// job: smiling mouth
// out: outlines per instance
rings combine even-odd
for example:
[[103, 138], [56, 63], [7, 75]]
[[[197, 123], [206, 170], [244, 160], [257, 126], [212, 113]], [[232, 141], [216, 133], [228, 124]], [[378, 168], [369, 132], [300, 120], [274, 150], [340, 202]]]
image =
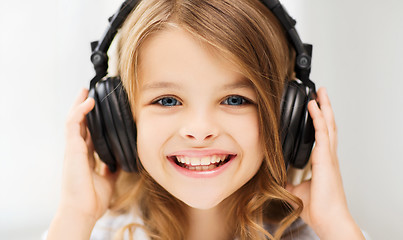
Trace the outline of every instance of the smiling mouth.
[[191, 171], [209, 171], [217, 168], [225, 164], [235, 157], [237, 155], [211, 155], [213, 156], [199, 157], [175, 156], [173, 156], [167, 157], [170, 159], [177, 165], [183, 168], [187, 169]]

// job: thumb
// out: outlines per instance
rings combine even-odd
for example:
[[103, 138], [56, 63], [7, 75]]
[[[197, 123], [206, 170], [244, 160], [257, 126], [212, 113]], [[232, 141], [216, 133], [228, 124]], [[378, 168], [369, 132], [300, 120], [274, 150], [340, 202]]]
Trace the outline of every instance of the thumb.
[[310, 180], [302, 182], [298, 185], [295, 186], [291, 184], [287, 184], [286, 186], [286, 190], [290, 192], [292, 194], [296, 196], [302, 200], [305, 206], [309, 204], [310, 199], [311, 187], [311, 182]]
[[[296, 195], [292, 192], [294, 192], [295, 186], [289, 183], [288, 182], [285, 188], [288, 192], [294, 195]], [[292, 201], [288, 202], [290, 201], [287, 201], [289, 205], [290, 204], [295, 210], [298, 206], [296, 203], [297, 202]]]
[[114, 185], [119, 175], [120, 171], [119, 167], [116, 171], [112, 172], [110, 170], [106, 164], [102, 162], [100, 162], [100, 168], [99, 175], [108, 181], [108, 183], [112, 186]]
[[288, 182], [285, 189], [291, 193], [294, 191], [295, 187], [295, 186], [289, 183]]

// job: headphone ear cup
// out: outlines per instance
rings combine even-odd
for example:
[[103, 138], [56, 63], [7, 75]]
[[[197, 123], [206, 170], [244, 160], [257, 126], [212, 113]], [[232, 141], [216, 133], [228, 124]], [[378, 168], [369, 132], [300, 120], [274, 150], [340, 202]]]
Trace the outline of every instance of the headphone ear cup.
[[[310, 153], [313, 145], [314, 139], [309, 138], [312, 130], [310, 127], [309, 120], [312, 121], [309, 117], [309, 114], [307, 108], [307, 104], [309, 99], [306, 91], [307, 87], [300, 82], [296, 81], [288, 81], [288, 84], [283, 95], [281, 105], [281, 132], [283, 152], [286, 167], [290, 164], [297, 168], [303, 168], [309, 160]], [[310, 149], [308, 144], [307, 146], [307, 140], [310, 144]]]
[[108, 167], [112, 172], [116, 171], [117, 167], [117, 162], [113, 155], [110, 145], [106, 136], [106, 129], [104, 121], [99, 98], [97, 92], [100, 88], [95, 87], [89, 89], [89, 93], [88, 97], [92, 97], [95, 101], [95, 105], [93, 109], [87, 114], [86, 118], [89, 131], [90, 131], [91, 137], [95, 150], [98, 154], [100, 158]]
[[119, 126], [116, 126], [121, 143], [120, 145], [124, 152], [126, 157], [124, 163], [122, 163], [122, 169], [129, 172], [138, 172], [138, 164], [140, 164], [138, 157], [136, 139], [137, 135], [137, 131], [128, 99], [128, 96], [122, 84], [121, 79], [119, 77], [111, 79], [113, 86], [113, 98], [109, 98], [112, 100], [114, 108], [117, 111], [113, 111], [113, 117], [119, 120]]
[[[118, 164], [126, 171], [136, 171], [136, 163], [137, 155], [135, 139], [136, 133], [134, 123], [129, 106], [127, 103], [127, 96], [119, 78], [109, 78], [106, 80], [100, 81], [96, 84], [95, 88], [90, 90], [93, 94], [96, 103], [94, 109], [87, 115], [88, 123], [95, 149], [103, 162], [107, 164], [111, 171], [115, 171]], [[127, 108], [122, 111], [121, 108]], [[123, 103], [119, 103], [124, 99]], [[130, 134], [135, 135], [129, 137]], [[129, 118], [132, 120], [127, 120]]]
[[310, 89], [306, 95], [306, 99], [304, 105], [304, 109], [301, 121], [301, 125], [299, 135], [299, 140], [297, 143], [295, 156], [293, 162], [293, 166], [301, 169], [305, 167], [309, 160], [311, 153], [315, 140], [315, 130], [313, 125], [313, 121], [309, 113], [308, 109], [308, 105], [309, 101], [314, 99], [313, 97], [317, 93], [313, 93]]

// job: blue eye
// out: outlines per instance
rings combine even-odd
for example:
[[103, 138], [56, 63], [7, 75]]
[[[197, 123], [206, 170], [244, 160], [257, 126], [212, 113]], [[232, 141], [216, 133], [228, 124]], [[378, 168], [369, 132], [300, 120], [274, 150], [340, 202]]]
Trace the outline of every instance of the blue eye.
[[244, 98], [244, 97], [236, 95], [232, 95], [234, 96], [231, 96], [224, 100], [223, 103], [225, 104], [234, 106], [241, 105], [249, 103], [249, 101]]
[[178, 105], [181, 105], [179, 101], [176, 99], [172, 97], [165, 97], [161, 98], [155, 101], [154, 104], [158, 104], [164, 106], [170, 107]]

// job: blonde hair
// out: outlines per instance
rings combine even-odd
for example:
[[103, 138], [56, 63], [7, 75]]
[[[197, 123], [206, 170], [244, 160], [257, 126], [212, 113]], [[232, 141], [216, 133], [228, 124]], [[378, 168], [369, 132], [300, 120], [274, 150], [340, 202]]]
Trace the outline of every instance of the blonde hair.
[[[289, 48], [284, 31], [270, 11], [257, 0], [147, 0], [140, 3], [127, 19], [120, 31], [119, 54], [119, 74], [129, 97], [130, 105], [134, 106], [134, 97], [139, 85], [137, 76], [140, 59], [139, 52], [143, 43], [154, 33], [167, 29], [173, 24], [185, 30], [236, 66], [240, 71], [253, 85], [258, 97], [257, 101], [261, 141], [264, 151], [264, 160], [259, 170], [253, 178], [228, 198], [224, 200], [231, 232], [241, 239], [279, 239], [286, 228], [297, 219], [302, 210], [302, 201], [285, 190], [287, 179], [279, 135], [280, 103], [285, 80], [293, 74], [293, 66], [294, 52]], [[121, 229], [117, 235], [117, 239], [122, 239], [125, 230], [131, 232], [137, 227], [143, 228], [151, 239], [185, 239], [188, 231], [188, 217], [185, 204], [173, 196], [158, 184], [153, 179], [141, 166], [138, 174], [122, 172], [117, 183], [117, 189], [111, 205], [111, 209], [119, 213], [126, 212], [136, 207], [140, 210], [139, 214], [144, 221], [144, 225], [130, 224]], [[263, 223], [278, 223], [278, 228], [273, 236], [263, 228]], [[293, 208], [289, 203], [298, 207]]]

